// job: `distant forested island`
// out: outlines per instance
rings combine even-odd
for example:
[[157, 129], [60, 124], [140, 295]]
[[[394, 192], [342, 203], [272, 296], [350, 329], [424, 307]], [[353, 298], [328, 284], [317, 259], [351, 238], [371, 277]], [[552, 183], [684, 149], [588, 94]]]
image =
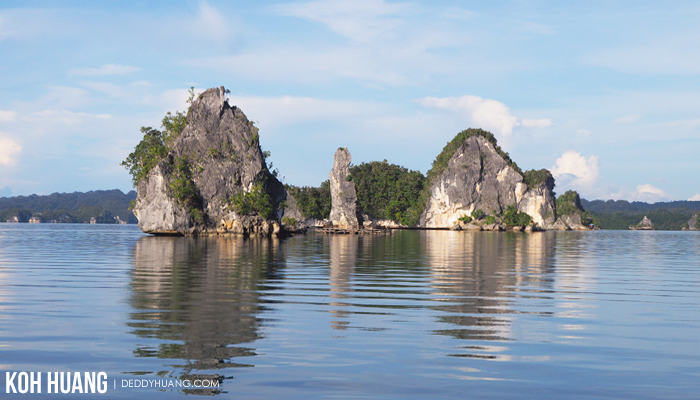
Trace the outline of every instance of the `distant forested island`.
[[630, 226], [638, 224], [646, 216], [653, 222], [656, 230], [680, 230], [688, 227], [688, 222], [694, 214], [700, 211], [700, 201], [678, 201], [651, 203], [641, 202], [630, 202], [623, 200], [599, 200], [589, 201], [581, 198], [581, 204], [597, 221], [598, 226], [604, 229], [626, 229]]
[[7, 197], [0, 197], [0, 222], [66, 223], [90, 223], [113, 224], [125, 223], [134, 224], [138, 222], [131, 210], [131, 206], [136, 197], [136, 192], [132, 190], [125, 194], [120, 190], [101, 190], [85, 192], [61, 193], [54, 193], [50, 195], [38, 195]]

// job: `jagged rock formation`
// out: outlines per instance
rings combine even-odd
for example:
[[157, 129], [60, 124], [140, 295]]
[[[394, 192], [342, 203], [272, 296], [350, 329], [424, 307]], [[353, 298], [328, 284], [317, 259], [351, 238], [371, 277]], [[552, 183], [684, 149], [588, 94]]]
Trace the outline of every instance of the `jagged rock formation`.
[[691, 217], [687, 223], [688, 227], [686, 229], [684, 226], [683, 230], [697, 231], [700, 230], [700, 224], [698, 224], [698, 220], [700, 216], [700, 213], [696, 213]]
[[349, 166], [351, 162], [351, 156], [347, 148], [340, 147], [336, 152], [334, 158], [334, 165], [329, 175], [332, 201], [332, 207], [330, 215], [330, 220], [334, 227], [345, 229], [353, 229], [358, 228], [359, 224], [356, 212], [356, 196], [355, 185], [350, 176], [349, 170]]
[[[258, 130], [239, 108], [228, 104], [224, 87], [208, 89], [192, 102], [183, 131], [172, 142], [165, 157], [137, 185], [138, 194], [134, 209], [139, 225], [144, 232], [156, 234], [231, 234], [268, 236], [281, 232], [275, 209], [287, 197], [284, 187], [269, 171], [259, 144]], [[256, 205], [251, 207], [241, 206], [237, 213], [231, 200], [237, 197], [242, 204], [246, 202]], [[265, 206], [265, 210], [259, 209], [260, 204]]]
[[[485, 137], [489, 133], [479, 130], [469, 130], [458, 135], [446, 148], [436, 161], [440, 163], [441, 157], [449, 157], [441, 171], [431, 177], [430, 196], [420, 220], [420, 226], [435, 228], [454, 226], [460, 217], [466, 215], [470, 216], [475, 210], [479, 209], [490, 215], [499, 215], [510, 205], [515, 205], [519, 211], [525, 212], [531, 216], [533, 223], [545, 227], [554, 222], [555, 208], [554, 197], [552, 193], [553, 183], [551, 176], [533, 188], [529, 188], [512, 162], [504, 157], [503, 153], [496, 145], [492, 135], [490, 140]], [[450, 155], [443, 156], [450, 146], [457, 146], [455, 151]]]
[[644, 218], [637, 225], [631, 226], [628, 228], [631, 230], [654, 230], [654, 224], [646, 217], [648, 216], [644, 216]]

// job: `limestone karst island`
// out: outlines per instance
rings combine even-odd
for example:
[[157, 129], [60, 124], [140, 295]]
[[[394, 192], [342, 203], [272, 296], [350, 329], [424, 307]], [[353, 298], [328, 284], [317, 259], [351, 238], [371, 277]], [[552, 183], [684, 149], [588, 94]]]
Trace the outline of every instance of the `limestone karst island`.
[[386, 162], [371, 162], [353, 166], [349, 149], [339, 146], [327, 181], [316, 187], [298, 187], [282, 184], [266, 162], [267, 153], [261, 149], [258, 130], [241, 109], [228, 103], [226, 88], [211, 88], [197, 96], [191, 93], [189, 110], [166, 115], [162, 131], [143, 127], [144, 138], [122, 164], [129, 169], [137, 190], [133, 211], [142, 230], [150, 234], [280, 236], [314, 227], [334, 233], [366, 233], [388, 228], [432, 228], [483, 231], [515, 230], [524, 231], [549, 230], [587, 230], [593, 227], [591, 217], [582, 209], [577, 192], [570, 191], [555, 199], [553, 177], [547, 169], [522, 171], [499, 146], [491, 133], [478, 129], [469, 129], [458, 133], [436, 158], [426, 176]]

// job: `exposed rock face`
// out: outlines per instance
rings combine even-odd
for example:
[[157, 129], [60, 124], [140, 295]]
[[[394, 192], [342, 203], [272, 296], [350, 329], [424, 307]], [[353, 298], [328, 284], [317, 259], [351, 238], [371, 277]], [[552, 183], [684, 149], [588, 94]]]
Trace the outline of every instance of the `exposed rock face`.
[[580, 213], [573, 213], [575, 214], [565, 215], [560, 218], [561, 222], [562, 221], [572, 230], [591, 230], [588, 227], [583, 225]]
[[644, 218], [637, 225], [628, 227], [631, 230], [654, 230], [654, 226], [652, 222], [646, 217], [648, 216], [644, 216]]
[[560, 218], [558, 218], [554, 223], [547, 227], [548, 230], [570, 230], [571, 228]]
[[518, 211], [524, 212], [531, 216], [534, 225], [547, 229], [553, 225], [555, 221], [555, 208], [556, 200], [553, 193], [554, 184], [554, 180], [551, 176], [537, 186], [529, 189], [523, 195], [518, 204]]
[[431, 195], [420, 221], [421, 226], [433, 228], [454, 226], [460, 217], [467, 215], [478, 209], [492, 215], [500, 214], [510, 205], [514, 205], [521, 211], [528, 213], [536, 224], [544, 225], [553, 223], [555, 202], [552, 192], [553, 180], [548, 180], [542, 183], [536, 188], [529, 189], [523, 181], [523, 177], [499, 154], [494, 145], [482, 136], [471, 136], [455, 151], [443, 172], [434, 179], [430, 188]]
[[356, 212], [356, 194], [354, 181], [348, 180], [350, 175], [349, 168], [351, 161], [351, 156], [347, 148], [339, 148], [336, 152], [334, 158], [334, 165], [329, 175], [332, 201], [332, 207], [330, 215], [330, 219], [334, 227], [345, 229], [352, 229], [357, 228], [359, 224]]
[[291, 194], [287, 193], [286, 202], [285, 200], [286, 205], [283, 211], [283, 218], [292, 218], [299, 222], [304, 222], [306, 218], [304, 216], [300, 210], [297, 203], [295, 198]]
[[[221, 87], [207, 90], [194, 100], [187, 116], [187, 125], [171, 145], [167, 155], [137, 186], [137, 196], [134, 213], [139, 220], [138, 224], [145, 233], [184, 234], [188, 235], [226, 233], [268, 236], [280, 230], [277, 218], [266, 219], [258, 215], [238, 215], [227, 201], [234, 194], [262, 189], [275, 206], [285, 199], [286, 193], [281, 183], [269, 172], [259, 144], [258, 130], [238, 107], [229, 105], [225, 96], [225, 89]], [[177, 185], [189, 179], [193, 184], [193, 190], [186, 197], [177, 191]]]

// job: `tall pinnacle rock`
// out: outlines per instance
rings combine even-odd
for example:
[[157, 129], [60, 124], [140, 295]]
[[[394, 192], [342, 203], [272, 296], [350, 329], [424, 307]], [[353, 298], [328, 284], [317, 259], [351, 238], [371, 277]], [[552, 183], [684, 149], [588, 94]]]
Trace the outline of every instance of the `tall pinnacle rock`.
[[194, 100], [186, 118], [186, 126], [167, 148], [167, 153], [149, 173], [147, 177], [138, 182], [134, 213], [139, 221], [139, 226], [145, 233], [160, 234], [208, 235], [231, 234], [249, 236], [269, 236], [280, 231], [276, 213], [278, 205], [287, 197], [284, 187], [269, 171], [260, 147], [258, 130], [238, 107], [229, 105], [224, 87], [207, 89]]
[[357, 228], [359, 224], [356, 214], [356, 198], [355, 184], [350, 175], [349, 168], [351, 161], [351, 156], [347, 148], [340, 147], [336, 152], [334, 158], [334, 164], [329, 176], [332, 201], [332, 207], [330, 215], [330, 219], [334, 227], [345, 229], [350, 229]]

